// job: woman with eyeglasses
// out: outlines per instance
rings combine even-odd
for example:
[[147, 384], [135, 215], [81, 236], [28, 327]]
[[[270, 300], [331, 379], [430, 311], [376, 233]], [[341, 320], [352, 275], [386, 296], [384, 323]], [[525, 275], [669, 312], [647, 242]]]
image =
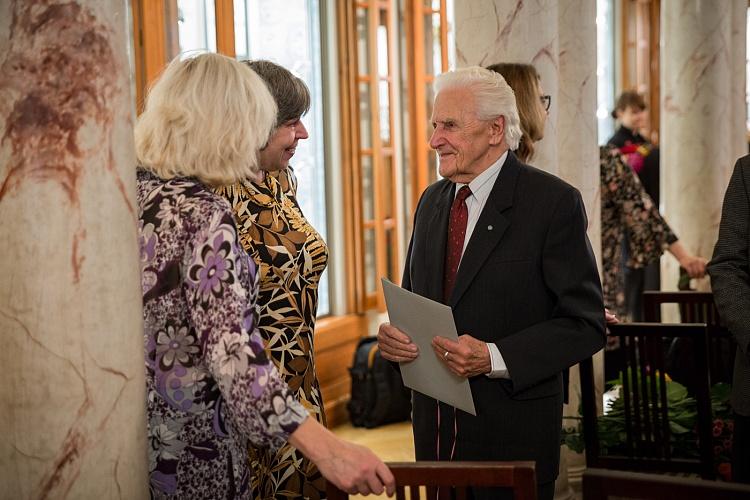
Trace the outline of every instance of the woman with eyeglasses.
[[[706, 260], [691, 254], [684, 248], [662, 216], [631, 168], [625, 164], [618, 151], [604, 146], [600, 151], [602, 276], [602, 284], [605, 307], [616, 315], [607, 313], [608, 322], [616, 322], [616, 316], [626, 317], [624, 274], [622, 270], [622, 253], [627, 229], [629, 235], [629, 266], [637, 268], [658, 260], [665, 250], [669, 251], [689, 273], [690, 277], [701, 277], [705, 274]], [[533, 65], [506, 63], [493, 65], [488, 68], [501, 74], [514, 91], [523, 133], [520, 146], [516, 153], [520, 160], [525, 162], [531, 159], [534, 152], [533, 143], [543, 138], [543, 132], [550, 100], [543, 94], [539, 75]], [[616, 374], [605, 373], [605, 377], [615, 378]]]

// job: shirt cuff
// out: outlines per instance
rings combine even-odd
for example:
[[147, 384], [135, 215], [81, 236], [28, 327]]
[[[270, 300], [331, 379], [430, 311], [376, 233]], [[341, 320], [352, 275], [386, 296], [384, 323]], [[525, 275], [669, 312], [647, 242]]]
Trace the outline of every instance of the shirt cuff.
[[491, 371], [485, 375], [489, 378], [498, 378], [511, 379], [505, 362], [495, 343], [487, 343], [487, 345], [491, 360]]

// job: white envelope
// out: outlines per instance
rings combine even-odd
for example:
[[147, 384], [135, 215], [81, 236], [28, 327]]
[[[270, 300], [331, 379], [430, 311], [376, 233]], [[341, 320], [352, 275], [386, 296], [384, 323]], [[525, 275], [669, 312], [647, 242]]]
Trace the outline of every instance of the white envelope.
[[451, 308], [447, 306], [403, 289], [384, 278], [381, 278], [390, 323], [409, 336], [419, 349], [419, 355], [415, 361], [400, 364], [401, 373], [405, 386], [476, 416], [476, 412], [470, 386], [467, 379], [456, 375], [440, 360], [436, 356], [431, 346], [432, 337], [441, 336], [458, 342], [458, 337]]

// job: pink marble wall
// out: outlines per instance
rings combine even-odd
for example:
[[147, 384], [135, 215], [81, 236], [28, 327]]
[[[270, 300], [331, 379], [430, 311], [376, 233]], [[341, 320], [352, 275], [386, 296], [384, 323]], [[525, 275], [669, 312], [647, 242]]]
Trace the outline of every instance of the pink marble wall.
[[145, 393], [141, 305], [134, 189], [133, 118], [127, 52], [127, 1], [52, 1], [0, 2], [0, 239], [3, 248], [0, 269], [0, 326], [3, 344], [0, 350], [0, 409], [0, 498], [146, 498]]
[[[662, 2], [661, 103], [661, 181], [663, 214], [689, 251], [710, 259], [717, 236], [722, 201], [731, 170], [738, 156], [746, 154], [745, 97], [744, 93], [746, 1], [740, 0], [717, 2], [709, 0], [696, 0], [689, 2]], [[676, 289], [678, 265], [674, 259], [663, 259], [662, 287], [666, 289]], [[707, 279], [695, 285], [704, 289], [708, 287]]]

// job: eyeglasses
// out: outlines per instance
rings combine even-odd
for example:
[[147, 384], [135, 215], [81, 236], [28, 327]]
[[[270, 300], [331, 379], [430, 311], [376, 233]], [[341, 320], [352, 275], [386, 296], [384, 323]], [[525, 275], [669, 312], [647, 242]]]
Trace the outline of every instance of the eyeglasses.
[[540, 98], [542, 104], [545, 109], [545, 111], [549, 111], [551, 104], [551, 95], [541, 95]]

